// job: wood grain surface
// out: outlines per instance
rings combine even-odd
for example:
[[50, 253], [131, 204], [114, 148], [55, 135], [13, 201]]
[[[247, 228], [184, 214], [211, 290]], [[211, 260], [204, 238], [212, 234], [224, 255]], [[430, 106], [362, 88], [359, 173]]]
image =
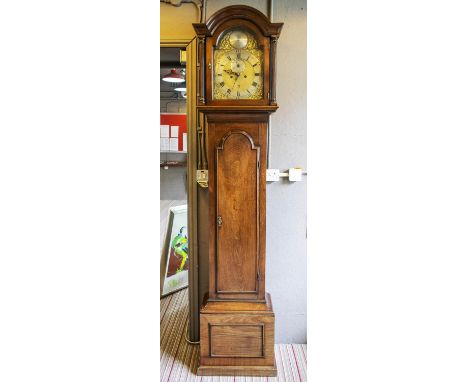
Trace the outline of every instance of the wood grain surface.
[[209, 329], [210, 340], [210, 357], [234, 357], [241, 358], [245, 357], [249, 358], [254, 357], [263, 357], [263, 345], [264, 341], [263, 336], [263, 325], [256, 324], [254, 325], [211, 325]]
[[220, 144], [217, 148], [216, 168], [217, 190], [217, 250], [216, 263], [217, 293], [257, 292], [257, 275], [259, 243], [258, 231], [259, 227], [258, 204], [259, 181], [258, 176], [258, 165], [259, 148], [254, 145], [251, 137], [243, 130], [230, 130], [221, 140]]

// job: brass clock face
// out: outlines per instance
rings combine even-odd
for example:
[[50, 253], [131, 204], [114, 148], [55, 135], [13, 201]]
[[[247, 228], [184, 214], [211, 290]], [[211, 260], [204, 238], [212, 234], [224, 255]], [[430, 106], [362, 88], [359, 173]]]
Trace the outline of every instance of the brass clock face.
[[257, 100], [263, 98], [263, 59], [262, 52], [259, 48], [256, 39], [248, 32], [240, 29], [228, 31], [221, 39], [220, 42], [214, 52], [214, 64], [213, 99], [222, 100], [237, 100], [248, 99]]

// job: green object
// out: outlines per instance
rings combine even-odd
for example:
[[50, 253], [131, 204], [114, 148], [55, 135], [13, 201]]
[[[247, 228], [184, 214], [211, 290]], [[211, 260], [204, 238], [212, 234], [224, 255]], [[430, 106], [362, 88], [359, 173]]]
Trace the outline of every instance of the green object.
[[178, 273], [182, 271], [184, 267], [188, 257], [188, 240], [187, 236], [184, 232], [185, 228], [187, 227], [182, 227], [179, 232], [174, 238], [171, 243], [171, 245], [177, 255], [182, 258], [182, 260], [178, 269], [176, 273]]

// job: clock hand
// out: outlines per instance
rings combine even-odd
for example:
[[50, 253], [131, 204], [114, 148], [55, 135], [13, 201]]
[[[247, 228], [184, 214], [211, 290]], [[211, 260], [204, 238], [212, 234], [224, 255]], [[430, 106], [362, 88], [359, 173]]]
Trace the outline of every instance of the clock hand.
[[239, 76], [239, 73], [234, 72], [230, 69], [228, 70], [224, 70], [225, 73], [226, 71], [226, 73], [231, 75], [232, 74], [237, 75], [235, 76]]
[[233, 85], [231, 89], [231, 91], [233, 91], [237, 81], [239, 77], [239, 75], [237, 75], [236, 80], [235, 80]]

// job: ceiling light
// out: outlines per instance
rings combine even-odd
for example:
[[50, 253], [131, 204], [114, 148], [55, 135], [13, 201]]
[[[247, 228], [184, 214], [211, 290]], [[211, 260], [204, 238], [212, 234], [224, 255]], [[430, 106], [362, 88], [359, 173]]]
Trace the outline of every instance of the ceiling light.
[[185, 81], [185, 80], [180, 73], [178, 73], [176, 69], [171, 69], [171, 72], [163, 77], [162, 80], [166, 82], [175, 83], [180, 83]]
[[181, 92], [186, 92], [186, 87], [177, 87], [173, 90]]

